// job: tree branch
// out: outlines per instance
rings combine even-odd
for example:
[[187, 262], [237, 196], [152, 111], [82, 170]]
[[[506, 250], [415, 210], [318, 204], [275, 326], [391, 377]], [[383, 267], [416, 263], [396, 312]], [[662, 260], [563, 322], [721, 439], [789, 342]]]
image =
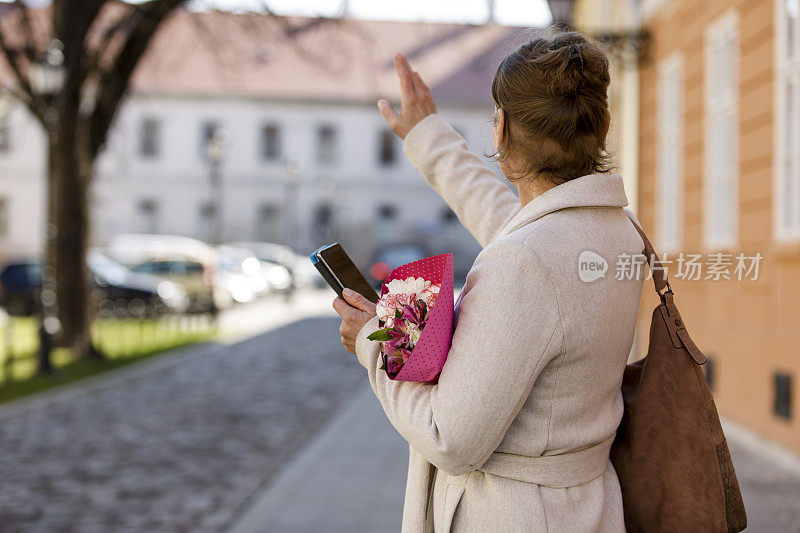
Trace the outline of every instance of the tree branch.
[[29, 62], [32, 63], [36, 61], [36, 53], [39, 49], [33, 29], [29, 11], [23, 0], [15, 0], [14, 4], [19, 10], [20, 23], [23, 29], [25, 36], [25, 40], [29, 45], [23, 48]]
[[0, 93], [5, 93], [22, 103], [30, 108], [31, 103], [30, 99], [28, 95], [18, 90], [17, 88], [6, 85], [0, 85]]
[[134, 8], [142, 11], [142, 16], [131, 30], [124, 44], [112, 63], [100, 73], [96, 100], [93, 112], [88, 119], [88, 129], [90, 141], [90, 158], [95, 157], [105, 142], [109, 128], [129, 87], [131, 76], [159, 27], [168, 16], [187, 0], [151, 0]]
[[[18, 89], [7, 88], [8, 92], [15, 95], [21, 102], [25, 104], [34, 116], [44, 125], [45, 119], [46, 106], [43, 98], [34, 91], [27, 73], [23, 69], [23, 64], [18, 59], [20, 55], [25, 52], [11, 47], [7, 38], [4, 28], [0, 24], [0, 53], [10, 68]], [[27, 7], [21, 3], [17, 3], [18, 7], [26, 13], [25, 19], [27, 17]]]

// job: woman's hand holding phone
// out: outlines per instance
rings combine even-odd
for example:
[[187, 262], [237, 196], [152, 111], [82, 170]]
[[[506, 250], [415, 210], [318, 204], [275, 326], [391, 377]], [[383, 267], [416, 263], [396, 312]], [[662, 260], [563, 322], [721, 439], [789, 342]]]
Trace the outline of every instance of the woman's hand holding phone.
[[344, 288], [343, 293], [344, 299], [337, 297], [333, 302], [333, 306], [336, 311], [342, 318], [342, 323], [340, 327], [340, 339], [347, 351], [355, 355], [355, 345], [357, 336], [363, 326], [372, 318], [376, 315], [376, 304], [370, 301], [365, 297], [359, 293], [348, 288]]
[[436, 107], [429, 89], [417, 72], [412, 70], [407, 60], [402, 54], [398, 53], [394, 58], [394, 64], [398, 74], [401, 88], [401, 114], [397, 113], [386, 99], [378, 100], [378, 106], [382, 114], [391, 128], [399, 137], [404, 139], [406, 135], [414, 126], [428, 115], [436, 113]]

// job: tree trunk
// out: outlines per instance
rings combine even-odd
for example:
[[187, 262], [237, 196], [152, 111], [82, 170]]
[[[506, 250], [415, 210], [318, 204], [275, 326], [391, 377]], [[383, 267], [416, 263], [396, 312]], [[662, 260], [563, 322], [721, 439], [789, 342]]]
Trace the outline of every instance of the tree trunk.
[[89, 194], [93, 167], [87, 134], [78, 116], [77, 106], [60, 110], [54, 162], [58, 173], [56, 220], [57, 233], [55, 239], [56, 289], [58, 296], [58, 314], [61, 325], [61, 345], [70, 347], [77, 357], [101, 357], [100, 353], [94, 349], [91, 337], [91, 322], [93, 311], [90, 304], [89, 277], [86, 261], [89, 227]]
[[43, 264], [39, 299], [36, 303], [40, 322], [39, 327], [39, 336], [40, 344], [39, 348], [38, 369], [39, 373], [50, 373], [53, 369], [52, 365], [51, 352], [54, 345], [54, 336], [58, 333], [53, 329], [52, 320], [57, 317], [55, 275], [55, 241], [57, 218], [57, 196], [58, 170], [56, 166], [56, 152], [57, 148], [55, 135], [48, 131], [47, 138], [46, 180], [45, 186], [46, 202], [45, 211]]

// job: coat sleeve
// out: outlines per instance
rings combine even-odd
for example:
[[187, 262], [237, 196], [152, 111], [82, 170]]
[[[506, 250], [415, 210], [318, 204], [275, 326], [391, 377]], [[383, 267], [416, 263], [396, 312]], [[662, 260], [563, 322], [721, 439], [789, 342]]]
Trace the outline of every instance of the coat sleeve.
[[482, 251], [467, 279], [448, 357], [437, 384], [392, 381], [380, 367], [379, 343], [365, 338], [378, 327], [377, 318], [372, 318], [359, 332], [356, 343], [356, 352], [360, 362], [368, 371], [370, 383], [389, 420], [414, 449], [437, 467], [452, 475], [459, 475], [479, 468], [497, 447], [526, 400], [542, 368], [563, 350], [563, 336], [555, 292], [543, 265], [530, 248], [515, 241], [501, 239]]
[[448, 123], [436, 113], [426, 117], [412, 128], [405, 137], [403, 148], [405, 154], [414, 167], [421, 172], [424, 178], [455, 212], [461, 222], [483, 246], [487, 246], [520, 208], [519, 198], [474, 154], [469, 152], [465, 141]]

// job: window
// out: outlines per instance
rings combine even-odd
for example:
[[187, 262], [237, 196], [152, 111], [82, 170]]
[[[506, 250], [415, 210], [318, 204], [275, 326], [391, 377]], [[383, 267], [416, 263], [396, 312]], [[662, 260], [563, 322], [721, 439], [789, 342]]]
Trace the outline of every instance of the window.
[[336, 129], [331, 125], [320, 125], [317, 130], [317, 161], [321, 163], [329, 163], [335, 161], [336, 157]]
[[279, 204], [271, 203], [264, 203], [258, 207], [256, 227], [256, 233], [258, 240], [266, 242], [280, 242], [281, 218], [281, 209]]
[[386, 221], [391, 220], [396, 218], [397, 214], [397, 209], [395, 205], [389, 204], [383, 204], [378, 207], [378, 219]]
[[200, 150], [200, 156], [203, 160], [208, 161], [209, 143], [218, 133], [221, 127], [219, 123], [214, 121], [206, 121], [201, 125], [200, 144], [199, 148]]
[[9, 235], [9, 212], [10, 208], [9, 206], [9, 202], [7, 198], [0, 198], [0, 238], [7, 238]]
[[141, 123], [140, 127], [139, 150], [140, 155], [144, 158], [154, 158], [158, 157], [160, 148], [160, 123], [157, 119], [151, 118], [144, 118]]
[[800, 239], [800, 0], [777, 0], [777, 6], [779, 22], [777, 32], [777, 71], [776, 142], [776, 187], [775, 194], [776, 216], [776, 231], [778, 239]]
[[738, 219], [737, 214], [738, 192], [738, 64], [739, 60], [737, 22], [735, 13], [731, 12], [719, 19], [706, 31], [705, 56], [705, 169], [704, 192], [704, 235], [706, 245], [710, 247], [730, 247], [736, 240]]
[[261, 128], [260, 147], [260, 156], [263, 161], [273, 161], [278, 159], [281, 154], [281, 138], [279, 126], [275, 124], [266, 124]]
[[382, 166], [390, 166], [395, 164], [397, 157], [395, 135], [393, 131], [389, 129], [385, 129], [380, 132], [379, 141], [379, 161]]
[[657, 242], [667, 250], [675, 250], [681, 245], [682, 219], [683, 170], [683, 60], [681, 56], [674, 55], [664, 61], [659, 70], [658, 85], [657, 133], [658, 137], [657, 169], [658, 189], [657, 205], [658, 211]]
[[157, 233], [158, 219], [158, 211], [156, 199], [143, 199], [139, 201], [137, 208], [137, 212], [139, 220], [140, 231], [143, 233]]
[[5, 116], [0, 117], [0, 153], [5, 153], [10, 151], [11, 147], [11, 138], [10, 117], [7, 115], [3, 115]]
[[791, 384], [791, 376], [787, 374], [778, 372], [774, 376], [774, 405], [773, 409], [775, 414], [780, 417], [787, 419], [791, 419]]
[[335, 240], [337, 231], [335, 225], [335, 219], [333, 205], [326, 203], [321, 203], [315, 207], [312, 219], [312, 235], [316, 242], [325, 242]]

